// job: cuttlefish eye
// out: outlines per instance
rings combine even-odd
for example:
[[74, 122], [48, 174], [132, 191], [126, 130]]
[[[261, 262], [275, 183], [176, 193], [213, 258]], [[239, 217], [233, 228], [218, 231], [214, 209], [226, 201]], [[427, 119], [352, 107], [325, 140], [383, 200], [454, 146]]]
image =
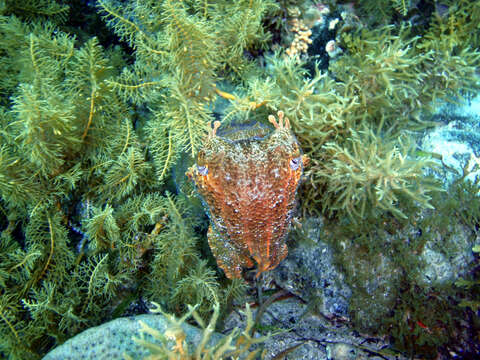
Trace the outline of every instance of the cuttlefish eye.
[[198, 165], [197, 163], [197, 170], [198, 174], [202, 176], [206, 176], [208, 173], [208, 167], [202, 165]]
[[290, 161], [290, 168], [294, 171], [296, 171], [300, 166], [302, 162], [302, 159], [300, 155], [299, 157], [293, 158]]

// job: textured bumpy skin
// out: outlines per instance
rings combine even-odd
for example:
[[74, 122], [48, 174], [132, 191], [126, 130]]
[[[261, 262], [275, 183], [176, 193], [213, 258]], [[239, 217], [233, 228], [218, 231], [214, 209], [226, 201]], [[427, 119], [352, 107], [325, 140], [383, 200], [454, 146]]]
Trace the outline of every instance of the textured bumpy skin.
[[187, 174], [194, 182], [198, 191], [208, 208], [211, 224], [208, 233], [209, 244], [220, 268], [224, 270], [227, 278], [240, 278], [242, 269], [254, 266], [252, 259], [256, 262], [258, 271], [257, 275], [274, 268], [287, 256], [286, 238], [294, 212], [296, 192], [306, 159], [301, 153], [299, 145], [290, 129], [288, 120], [280, 111], [278, 124], [273, 115], [268, 118], [275, 126], [275, 130], [267, 133], [264, 128], [238, 130], [225, 135], [215, 134], [221, 123], [216, 122], [204, 146], [199, 152], [196, 164], [190, 168]]

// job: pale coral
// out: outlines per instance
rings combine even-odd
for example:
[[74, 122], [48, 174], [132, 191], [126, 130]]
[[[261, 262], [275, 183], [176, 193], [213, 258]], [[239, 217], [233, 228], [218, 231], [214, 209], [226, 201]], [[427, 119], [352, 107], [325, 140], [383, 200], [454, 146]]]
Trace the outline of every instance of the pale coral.
[[308, 27], [302, 20], [297, 18], [293, 18], [290, 22], [291, 27], [290, 30], [295, 34], [292, 42], [290, 46], [286, 51], [288, 56], [293, 56], [298, 55], [302, 53], [307, 53], [309, 45], [313, 41], [309, 38], [312, 34], [311, 30]]

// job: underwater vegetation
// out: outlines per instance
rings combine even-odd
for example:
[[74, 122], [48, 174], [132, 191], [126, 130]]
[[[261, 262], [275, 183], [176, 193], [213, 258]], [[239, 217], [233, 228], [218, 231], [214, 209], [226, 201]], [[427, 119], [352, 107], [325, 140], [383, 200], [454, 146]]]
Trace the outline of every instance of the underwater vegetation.
[[[0, 2], [0, 313], [0, 356], [10, 359], [36, 359], [80, 331], [131, 311], [141, 312], [145, 301], [157, 301], [164, 310], [180, 316], [188, 311], [188, 305], [198, 304], [196, 320], [226, 311], [245, 291], [246, 282], [226, 279], [218, 269], [206, 243], [206, 219], [192, 189], [187, 186], [180, 191], [174, 186], [184, 182], [176, 168], [186, 158], [194, 158], [203, 144], [212, 121], [220, 119], [224, 127], [233, 122], [259, 122], [268, 126], [268, 116], [282, 110], [290, 120], [292, 130], [310, 163], [298, 196], [303, 215], [318, 214], [339, 225], [332, 233], [363, 234], [360, 240], [345, 247], [363, 260], [378, 252], [384, 238], [373, 235], [381, 222], [395, 232], [422, 211], [440, 207], [444, 200], [437, 201], [440, 185], [424, 174], [433, 159], [418, 156], [410, 135], [415, 131], [431, 125], [427, 120], [434, 100], [449, 100], [478, 88], [480, 4], [472, 1], [425, 1], [426, 10], [419, 9], [413, 2], [380, 0], [358, 2], [353, 9], [339, 1], [327, 1], [340, 24], [333, 31], [342, 53], [329, 61], [328, 71], [306, 71], [306, 55], [286, 56], [292, 34], [288, 24], [319, 3], [307, 1], [242, 0], [238, 1], [148, 0], [129, 1], [99, 0], [92, 6], [79, 1], [25, 0]], [[419, 305], [432, 290], [412, 281], [411, 270], [422, 268], [401, 240], [392, 252], [393, 262], [402, 260], [403, 276], [396, 279], [400, 297], [387, 320], [378, 318], [380, 333], [391, 333], [400, 350], [431, 355], [433, 346], [449, 341], [443, 326], [441, 336], [424, 331], [422, 339], [406, 335], [416, 323], [396, 321], [403, 312], [428, 311]], [[72, 29], [72, 6], [82, 10], [88, 22], [103, 22], [111, 34], [94, 34], [94, 26]], [[453, 198], [452, 210], [468, 219], [469, 226], [478, 226], [477, 211], [456, 211], [469, 203]], [[355, 282], [361, 282], [358, 269], [345, 268]], [[351, 259], [338, 246], [340, 267]], [[365, 295], [359, 289], [354, 301], [364, 305]], [[454, 318], [443, 323], [454, 326], [458, 312], [447, 310]], [[436, 328], [419, 315], [415, 318], [430, 329]], [[407, 326], [392, 332], [390, 322]], [[478, 301], [478, 297], [464, 293], [465, 301]], [[374, 325], [357, 323], [358, 328], [371, 329]], [[416, 14], [426, 14], [421, 22]]]
[[[195, 307], [189, 307], [188, 311], [182, 318], [178, 319], [173, 316], [168, 314], [164, 314], [158, 306], [152, 312], [157, 313], [161, 313], [168, 319], [169, 324], [163, 333], [146, 325], [140, 321], [141, 325], [139, 332], [140, 338], [132, 338], [136, 343], [150, 350], [150, 355], [143, 360], [166, 359], [186, 359], [209, 360], [234, 359], [243, 358], [247, 359], [264, 358], [260, 348], [252, 349], [250, 348], [257, 344], [262, 344], [269, 336], [256, 337], [252, 336], [255, 325], [254, 317], [247, 303], [245, 313], [247, 318], [245, 329], [241, 330], [236, 327], [223, 338], [215, 341], [212, 337], [219, 315], [219, 304], [216, 303], [211, 317], [208, 324], [203, 321], [196, 311]], [[195, 318], [202, 330], [202, 334], [200, 340], [194, 349], [190, 348], [187, 339], [187, 335], [182, 326], [189, 317]], [[145, 335], [151, 335], [156, 342], [160, 342], [161, 346], [150, 341], [145, 339]], [[132, 360], [132, 357], [126, 355], [126, 360]]]
[[478, 227], [480, 223], [480, 213], [478, 183], [460, 180], [451, 185], [447, 193], [437, 191], [431, 201], [435, 210], [427, 209], [418, 218], [393, 222], [385, 218], [353, 226], [348, 222], [327, 224], [325, 229], [326, 241], [334, 247], [334, 255], [337, 266], [347, 275], [347, 282], [351, 288], [350, 310], [354, 326], [361, 332], [387, 334], [391, 337], [392, 348], [408, 356], [420, 355], [427, 358], [446, 355], [438, 349], [445, 344], [460, 356], [469, 347], [468, 342], [476, 343], [475, 337], [478, 332], [478, 314], [480, 295], [478, 284], [478, 256], [468, 265], [465, 278], [440, 280], [439, 273], [432, 272], [425, 254], [438, 254], [450, 259], [458, 255], [460, 247], [470, 244], [478, 237]]
[[[75, 360], [80, 358], [85, 360], [110, 359], [141, 359], [150, 360], [159, 359], [186, 360], [190, 359], [205, 360], [242, 358], [249, 359], [264, 358], [265, 351], [259, 345], [268, 340], [270, 336], [254, 336], [254, 331], [257, 321], [247, 303], [244, 311], [240, 310], [246, 317], [245, 326], [241, 328], [235, 327], [224, 334], [214, 331], [220, 318], [220, 307], [219, 303], [214, 303], [213, 311], [208, 321], [204, 321], [197, 311], [197, 306], [188, 306], [188, 310], [181, 318], [164, 312], [157, 303], [151, 302], [151, 314], [143, 314], [118, 318], [86, 330], [50, 351], [43, 359], [48, 360]], [[190, 325], [187, 320], [194, 320], [198, 327]]]

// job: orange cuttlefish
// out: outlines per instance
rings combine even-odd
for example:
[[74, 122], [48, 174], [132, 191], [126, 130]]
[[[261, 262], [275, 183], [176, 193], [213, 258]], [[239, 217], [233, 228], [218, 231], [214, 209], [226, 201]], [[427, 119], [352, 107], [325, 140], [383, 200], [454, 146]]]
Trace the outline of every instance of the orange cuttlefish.
[[251, 268], [256, 262], [257, 268], [257, 277], [262, 273], [276, 267], [287, 255], [286, 240], [295, 209], [297, 188], [305, 165], [308, 159], [301, 152], [299, 145], [290, 128], [289, 121], [280, 110], [277, 119], [272, 115], [267, 118], [275, 127], [274, 131], [260, 127], [240, 130], [221, 135], [216, 133], [221, 123], [215, 122], [202, 149], [198, 152], [197, 161], [188, 171], [186, 175], [195, 183], [196, 188], [208, 210], [210, 225], [208, 232], [208, 242], [219, 267], [223, 269], [228, 278], [241, 278], [243, 268]]

